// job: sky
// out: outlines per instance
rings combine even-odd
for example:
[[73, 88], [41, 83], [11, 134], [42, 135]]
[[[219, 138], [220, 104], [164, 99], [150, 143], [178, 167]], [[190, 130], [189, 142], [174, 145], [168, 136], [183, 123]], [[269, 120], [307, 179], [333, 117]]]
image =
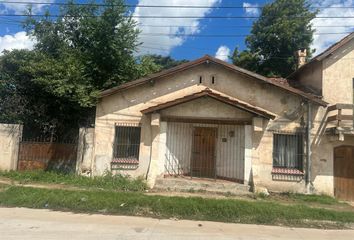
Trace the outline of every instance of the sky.
[[[260, 16], [260, 9], [251, 7], [264, 5], [272, 0], [146, 0], [127, 0], [127, 4], [154, 5], [166, 5], [179, 6], [183, 5], [206, 6], [205, 8], [152, 8], [134, 7], [129, 10], [136, 16], [152, 15], [157, 16], [201, 16], [197, 18], [172, 18], [168, 19], [148, 18], [137, 18], [141, 31], [140, 40], [142, 44], [138, 51], [137, 55], [146, 54], [153, 54], [170, 55], [176, 59], [185, 59], [192, 60], [207, 54], [211, 55], [226, 61], [236, 47], [240, 49], [245, 49], [245, 35], [249, 34], [254, 17]], [[63, 0], [0, 0], [0, 50], [23, 49], [32, 49], [36, 40], [28, 37], [21, 27], [20, 23], [23, 18], [19, 17], [1, 16], [1, 14], [22, 14], [26, 8], [27, 4], [9, 3], [1, 3], [3, 1], [30, 2], [48, 3], [55, 2], [66, 2]], [[326, 19], [318, 18], [312, 20], [316, 33], [342, 33], [354, 31], [354, 18], [341, 19], [337, 18]], [[317, 16], [354, 16], [354, 0], [311, 0], [313, 6], [339, 7], [350, 6], [352, 8], [321, 8]], [[332, 34], [330, 35], [315, 35], [312, 47], [316, 49], [316, 55], [331, 45], [342, 38], [347, 34]], [[59, 7], [45, 4], [41, 5], [33, 5], [33, 12], [39, 14], [43, 13], [47, 9], [55, 13]], [[207, 16], [242, 16], [251, 18], [234, 19], [236, 18], [211, 19]], [[205, 35], [227, 35], [238, 35], [242, 36], [222, 37], [205, 37]], [[241, 6], [237, 9], [215, 8], [222, 6]], [[78, 0], [79, 3], [87, 3], [83, 0]], [[189, 36], [179, 36], [183, 34]]]

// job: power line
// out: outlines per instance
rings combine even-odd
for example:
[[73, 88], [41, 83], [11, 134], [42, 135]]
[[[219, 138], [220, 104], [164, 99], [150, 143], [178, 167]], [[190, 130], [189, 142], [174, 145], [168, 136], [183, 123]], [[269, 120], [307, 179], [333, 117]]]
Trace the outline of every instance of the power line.
[[[136, 4], [124, 4], [123, 6], [131, 8], [135, 7], [144, 8], [181, 8], [212, 9], [262, 9], [265, 7], [263, 6], [230, 6], [232, 5], [227, 6], [223, 5], [224, 6], [217, 6], [195, 5], [150, 5], [142, 4], [144, 5]], [[11, 1], [1, 1], [0, 3], [5, 4], [11, 4], [34, 5], [43, 5], [66, 6], [72, 5], [83, 6], [105, 6], [109, 7], [116, 6], [120, 6], [122, 5], [114, 4], [92, 3], [93, 4], [87, 3], [64, 3], [56, 2], [52, 3], [44, 2], [35, 2], [27, 1], [29, 2]], [[350, 8], [354, 8], [354, 6], [310, 6], [310, 8], [323, 9], [330, 8], [337, 9]]]
[[[252, 16], [173, 16], [145, 15], [125, 15], [123, 16], [128, 18], [147, 19], [197, 19], [201, 18], [206, 19], [257, 19], [260, 17]], [[79, 18], [86, 17], [102, 17], [102, 15], [88, 15], [84, 16], [74, 15], [56, 15], [36, 14], [0, 14], [0, 16], [11, 17], [65, 17]], [[354, 19], [354, 16], [316, 16], [318, 17], [314, 17], [314, 19]], [[305, 18], [302, 16], [288, 16], [287, 18], [291, 19], [292, 18]]]
[[[174, 37], [201, 37], [210, 38], [208, 37], [215, 38], [221, 38], [225, 37], [229, 38], [236, 37], [246, 37], [250, 35], [238, 34], [176, 34], [158, 33], [140, 33], [141, 36], [152, 36], [159, 37], [163, 36]], [[313, 33], [313, 35], [339, 35], [350, 34], [353, 32], [342, 32], [338, 33]]]
[[[143, 45], [144, 46], [140, 46], [139, 48], [155, 50], [168, 51], [172, 50], [171, 49], [167, 49], [155, 47], [151, 47]], [[291, 57], [295, 57], [294, 55], [290, 55], [286, 56], [284, 55], [282, 56], [273, 56], [267, 57], [267, 61], [269, 59], [287, 59]], [[190, 47], [185, 47], [177, 46], [178, 48], [178, 50], [183, 50], [190, 51], [190, 49], [195, 50], [197, 50], [204, 51], [201, 49]], [[341, 60], [354, 60], [354, 58], [352, 57], [344, 57], [346, 58], [341, 58]], [[215, 52], [218, 50], [216, 49], [206, 49], [206, 51], [210, 51]], [[224, 54], [218, 56], [224, 56], [231, 57], [232, 55], [233, 54], [228, 55]], [[328, 58], [332, 58], [334, 57], [330, 57]]]
[[[202, 26], [184, 25], [160, 25], [142, 24], [138, 24], [139, 27], [143, 27], [162, 28], [199, 28]], [[212, 28], [222, 28], [226, 29], [231, 28], [251, 28], [254, 26], [250, 25], [207, 25], [207, 27]], [[334, 28], [332, 27], [339, 28], [354, 28], [354, 25], [312, 25], [312, 27], [317, 28]], [[23, 23], [23, 21], [17, 20], [10, 18], [2, 17], [0, 14], [0, 18], [7, 20], [7, 22], [10, 22], [19, 23], [19, 25]]]
[[[179, 28], [179, 27], [184, 28], [198, 28], [201, 26], [185, 25], [154, 25], [138, 24], [138, 26], [147, 27], [161, 28], [164, 27], [168, 28], [172, 27]], [[254, 26], [250, 25], [208, 25], [208, 27], [223, 28], [251, 28]], [[316, 25], [312, 25], [312, 27], [345, 27], [347, 28], [354, 27], [354, 25]]]

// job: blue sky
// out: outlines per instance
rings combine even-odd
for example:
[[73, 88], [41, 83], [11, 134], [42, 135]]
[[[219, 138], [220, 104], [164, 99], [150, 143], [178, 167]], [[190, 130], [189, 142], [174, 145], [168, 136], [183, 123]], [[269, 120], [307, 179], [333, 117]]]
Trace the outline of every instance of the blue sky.
[[[143, 34], [139, 37], [143, 44], [138, 54], [154, 53], [166, 55], [170, 55], [177, 59], [194, 59], [206, 54], [216, 56], [226, 61], [228, 55], [232, 53], [233, 49], [237, 46], [241, 49], [244, 49], [244, 37], [227, 37], [212, 38], [192, 36], [188, 37], [177, 37], [172, 35], [180, 33], [191, 35], [230, 34], [247, 35], [251, 29], [245, 26], [251, 26], [253, 19], [213, 19], [203, 18], [206, 16], [258, 16], [260, 9], [250, 8], [228, 9], [203, 8], [201, 9], [165, 8], [132, 8], [131, 11], [136, 15], [173, 16], [202, 16], [198, 19], [138, 19]], [[4, 49], [25, 48], [29, 48], [33, 47], [33, 40], [28, 38], [19, 24], [22, 18], [16, 17], [0, 17], [0, 52]], [[153, 5], [190, 5], [215, 7], [220, 6], [261, 6], [272, 0], [167, 0], [130, 0], [126, 2], [130, 4]], [[313, 23], [317, 32], [348, 32], [353, 31], [354, 19], [315, 19]], [[342, 38], [345, 34], [339, 35], [328, 35], [315, 36], [313, 47], [317, 49], [317, 53]], [[0, 0], [0, 14], [21, 14], [27, 5], [1, 3], [4, 0]], [[312, 3], [317, 6], [354, 6], [354, 0], [313, 0]], [[319, 14], [323, 16], [354, 16], [354, 8], [347, 8], [343, 9], [322, 9]], [[41, 5], [34, 5], [33, 10], [39, 14], [44, 12], [44, 10], [49, 8], [54, 14], [57, 10], [57, 6]], [[62, 0], [14, 0], [12, 1], [33, 2], [65, 2]], [[170, 36], [150, 36], [157, 33], [170, 34]], [[81, 0], [77, 2], [83, 3], [87, 1]], [[347, 27], [332, 27], [335, 26], [345, 26]]]

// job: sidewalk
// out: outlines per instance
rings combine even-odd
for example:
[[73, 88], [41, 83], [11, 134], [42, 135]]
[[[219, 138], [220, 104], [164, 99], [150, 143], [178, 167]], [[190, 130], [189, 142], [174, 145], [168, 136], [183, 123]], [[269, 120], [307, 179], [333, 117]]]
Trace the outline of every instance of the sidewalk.
[[354, 230], [332, 230], [310, 229], [294, 228], [267, 226], [208, 222], [190, 221], [160, 220], [148, 218], [119, 216], [115, 216], [78, 214], [21, 208], [0, 208], [0, 233], [1, 239], [11, 240], [16, 239], [26, 240], [43, 239], [53, 240], [66, 239], [77, 240], [81, 239], [88, 240], [117, 240], [134, 239], [139, 240], [152, 239], [156, 240], [163, 239], [173, 240], [175, 239], [192, 240], [201, 239], [206, 240], [211, 239], [226, 240], [233, 239], [252, 240], [256, 239], [269, 240], [277, 239], [292, 240], [308, 239], [315, 240], [337, 240], [346, 239], [350, 240], [354, 239]]

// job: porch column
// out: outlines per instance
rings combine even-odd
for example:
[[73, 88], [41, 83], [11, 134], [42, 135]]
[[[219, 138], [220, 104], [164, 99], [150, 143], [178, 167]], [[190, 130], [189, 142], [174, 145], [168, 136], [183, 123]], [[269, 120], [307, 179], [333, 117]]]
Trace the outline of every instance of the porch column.
[[244, 184], [248, 185], [251, 180], [252, 176], [251, 177], [252, 167], [252, 136], [253, 132], [252, 129], [252, 125], [245, 125], [245, 144], [244, 163]]
[[166, 138], [167, 122], [158, 121], [158, 125], [152, 123], [151, 127], [151, 131], [152, 137], [150, 163], [149, 170], [147, 174], [147, 183], [150, 188], [154, 186], [156, 178], [160, 175], [162, 175], [164, 171], [164, 158], [166, 150]]

